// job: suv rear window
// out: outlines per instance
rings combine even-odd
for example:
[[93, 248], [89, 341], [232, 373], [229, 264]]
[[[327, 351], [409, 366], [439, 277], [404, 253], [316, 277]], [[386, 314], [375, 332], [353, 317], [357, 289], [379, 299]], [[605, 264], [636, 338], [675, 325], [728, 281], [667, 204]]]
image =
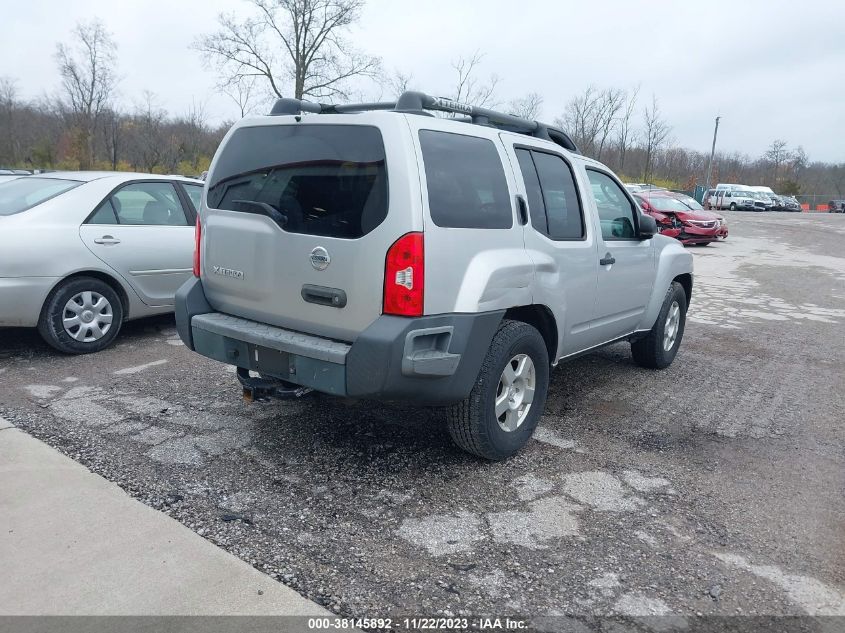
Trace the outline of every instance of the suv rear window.
[[381, 133], [376, 127], [347, 125], [299, 124], [240, 128], [233, 134], [218, 158], [208, 186], [207, 203], [209, 207], [237, 211], [265, 213], [280, 217], [271, 210], [262, 211], [268, 205], [285, 216], [282, 226], [285, 231], [312, 235], [354, 239], [369, 233], [386, 219], [388, 202], [385, 154]]
[[439, 227], [502, 229], [512, 228], [513, 223], [512, 208], [504, 171], [500, 157], [492, 140], [458, 134], [427, 130], [420, 130], [419, 135], [425, 168], [430, 214], [434, 223]]
[[0, 183], [0, 216], [7, 216], [16, 214], [36, 206], [73, 188], [82, 184], [80, 181], [28, 176]]

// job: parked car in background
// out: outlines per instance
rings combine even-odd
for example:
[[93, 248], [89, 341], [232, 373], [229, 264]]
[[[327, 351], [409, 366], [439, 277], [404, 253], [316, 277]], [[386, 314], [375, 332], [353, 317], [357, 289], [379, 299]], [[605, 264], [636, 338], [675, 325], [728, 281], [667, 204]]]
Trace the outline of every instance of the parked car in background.
[[710, 213], [716, 216], [719, 221], [719, 227], [718, 236], [722, 239], [726, 239], [729, 233], [727, 223], [725, 217], [719, 213], [712, 210], [708, 211], [694, 198], [682, 193], [669, 191], [668, 194], [674, 197], [690, 208], [691, 211]]
[[717, 189], [709, 196], [707, 209], [712, 209], [721, 210], [728, 209], [732, 211], [741, 210], [764, 210], [764, 205], [756, 205], [757, 199], [752, 191], [744, 189]]
[[802, 210], [799, 201], [793, 196], [780, 196], [781, 202], [781, 210], [791, 212], [799, 212]]
[[845, 213], [845, 200], [831, 200], [828, 204], [828, 208], [830, 213]]
[[752, 186], [748, 188], [756, 194], [756, 198], [764, 203], [765, 210], [779, 210], [781, 205], [780, 201], [778, 197], [771, 188], [763, 186]]
[[652, 192], [638, 192], [633, 194], [643, 211], [655, 219], [660, 233], [668, 237], [672, 237], [680, 241], [685, 245], [698, 244], [706, 245], [719, 239], [720, 221], [716, 215], [706, 210], [695, 210], [678, 198], [674, 192], [654, 191]]
[[636, 192], [645, 191], [664, 191], [667, 189], [652, 184], [644, 183], [628, 183], [624, 185], [627, 190], [632, 193]]
[[754, 211], [771, 211], [774, 207], [774, 203], [771, 198], [771, 197], [763, 193], [755, 191], [751, 191], [750, 194], [754, 201]]
[[175, 290], [191, 276], [196, 210], [200, 203], [203, 183], [194, 180], [134, 173], [98, 172], [61, 172], [17, 178], [0, 184], [0, 326], [37, 327], [45, 341], [62, 352], [76, 354], [99, 351], [109, 345], [117, 335], [124, 320], [173, 311]]

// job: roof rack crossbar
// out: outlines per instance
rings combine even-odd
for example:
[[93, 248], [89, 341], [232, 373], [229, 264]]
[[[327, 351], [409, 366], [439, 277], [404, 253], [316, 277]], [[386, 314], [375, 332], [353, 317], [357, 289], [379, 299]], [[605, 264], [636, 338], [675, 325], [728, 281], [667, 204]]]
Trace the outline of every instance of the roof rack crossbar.
[[578, 152], [577, 147], [571, 139], [563, 130], [538, 122], [486, 108], [466, 104], [447, 98], [437, 97], [414, 91], [405, 91], [396, 102], [385, 102], [350, 104], [323, 104], [288, 98], [278, 99], [270, 112], [271, 115], [297, 115], [302, 113], [335, 114], [380, 110], [389, 110], [408, 113], [430, 115], [431, 111], [445, 112], [461, 116], [455, 119], [464, 122], [495, 127], [544, 139], [560, 145], [573, 152]]

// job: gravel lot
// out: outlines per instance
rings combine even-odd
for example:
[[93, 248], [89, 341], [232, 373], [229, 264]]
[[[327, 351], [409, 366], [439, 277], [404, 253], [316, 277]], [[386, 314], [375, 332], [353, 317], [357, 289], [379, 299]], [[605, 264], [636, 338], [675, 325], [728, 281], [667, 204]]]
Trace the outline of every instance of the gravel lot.
[[489, 464], [465, 455], [450, 444], [440, 412], [316, 397], [294, 402], [243, 404], [234, 374], [224, 366], [189, 352], [179, 341], [171, 317], [129, 323], [113, 348], [97, 355], [73, 358], [56, 355], [29, 330], [0, 330], [0, 414], [234, 554], [332, 610], [345, 615], [515, 615], [532, 616], [673, 615], [678, 627], [700, 615], [845, 615], [845, 216], [726, 213], [732, 234], [726, 242], [695, 248], [696, 282], [684, 343], [672, 368], [658, 373], [634, 367], [624, 343], [557, 367], [542, 425], [525, 451], [505, 463]]

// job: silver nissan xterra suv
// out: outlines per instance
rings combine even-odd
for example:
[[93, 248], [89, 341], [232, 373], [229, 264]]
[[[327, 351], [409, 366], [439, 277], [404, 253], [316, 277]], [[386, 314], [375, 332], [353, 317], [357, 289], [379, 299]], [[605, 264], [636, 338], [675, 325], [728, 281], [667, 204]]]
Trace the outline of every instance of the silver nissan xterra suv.
[[[580, 154], [565, 132], [540, 123], [415, 92], [406, 92], [394, 103], [326, 105], [290, 99], [279, 99], [270, 115], [241, 120], [226, 135], [210, 167], [196, 230], [195, 277], [180, 289], [176, 298], [177, 327], [184, 344], [200, 354], [235, 366], [246, 397], [271, 393], [290, 397], [314, 390], [332, 395], [444, 405], [450, 435], [462, 449], [491, 460], [506, 459], [529, 440], [543, 413], [551, 367], [566, 359], [620, 340], [629, 340], [635, 362], [649, 368], [665, 368], [673, 361], [681, 342], [692, 289], [692, 258], [676, 240], [658, 235], [654, 220], [644, 214], [609, 168]], [[446, 112], [450, 118], [431, 116], [432, 111]]]

